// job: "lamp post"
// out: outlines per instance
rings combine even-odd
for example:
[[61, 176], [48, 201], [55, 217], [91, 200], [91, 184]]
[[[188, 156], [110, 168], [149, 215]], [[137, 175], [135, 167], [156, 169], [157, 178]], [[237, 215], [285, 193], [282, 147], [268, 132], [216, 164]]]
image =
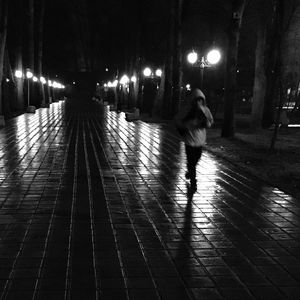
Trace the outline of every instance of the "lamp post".
[[[41, 84], [42, 93], [44, 94], [43, 100], [41, 106], [43, 108], [48, 108], [50, 107], [49, 102], [50, 101], [46, 101], [45, 88], [44, 88], [47, 82], [45, 78], [46, 77], [40, 76], [39, 80]], [[46, 91], [47, 93], [47, 90]]]
[[204, 70], [207, 67], [211, 67], [219, 62], [221, 58], [221, 54], [219, 50], [217, 49], [212, 49], [207, 53], [206, 57], [202, 56], [199, 62], [198, 57], [198, 56], [197, 52], [193, 51], [188, 54], [187, 57], [188, 62], [193, 65], [199, 66], [200, 70], [200, 88], [202, 89], [203, 84]]
[[32, 79], [34, 77], [33, 74], [30, 69], [26, 69], [27, 86], [27, 113], [35, 113], [35, 106], [30, 106], [30, 79]]
[[49, 79], [48, 78], [47, 83], [49, 98], [49, 103], [52, 104], [50, 103], [54, 102], [53, 94], [51, 90], [52, 85], [52, 81]]
[[33, 73], [29, 70], [31, 69], [27, 69], [26, 71], [27, 85], [27, 105], [29, 108], [30, 104], [30, 80], [33, 76]]

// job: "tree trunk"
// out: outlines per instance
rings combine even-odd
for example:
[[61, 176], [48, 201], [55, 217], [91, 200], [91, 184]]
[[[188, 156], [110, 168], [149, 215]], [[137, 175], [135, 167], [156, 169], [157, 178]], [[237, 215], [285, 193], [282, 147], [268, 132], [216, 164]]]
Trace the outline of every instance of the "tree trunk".
[[275, 145], [277, 138], [279, 126], [280, 118], [284, 101], [283, 81], [283, 77], [282, 56], [283, 56], [282, 49], [284, 18], [284, 4], [283, 0], [276, 0], [276, 20], [278, 37], [276, 41], [276, 45], [278, 56], [277, 66], [278, 74], [277, 74], [279, 89], [279, 96], [278, 107], [276, 112], [275, 125], [274, 132], [272, 137], [270, 146], [270, 150], [273, 151], [275, 150]]
[[91, 72], [91, 60], [90, 41], [89, 26], [89, 22], [87, 14], [87, 6], [86, 1], [80, 0], [75, 0], [68, 2], [70, 11], [71, 22], [73, 23], [73, 27], [74, 29], [73, 34], [75, 38], [74, 41], [74, 46], [76, 51], [77, 67], [76, 71], [83, 72]]
[[152, 113], [152, 115], [161, 117], [162, 115], [162, 106], [164, 93], [165, 83], [165, 69], [163, 66], [162, 71], [162, 75], [160, 81], [159, 88], [155, 98]]
[[10, 116], [14, 105], [15, 99], [15, 95], [13, 90], [14, 82], [13, 84], [14, 78], [10, 62], [9, 54], [7, 45], [6, 44], [4, 58], [3, 75], [3, 79], [7, 78], [9, 81], [4, 80], [1, 82], [5, 85], [5, 89], [4, 90], [2, 86], [2, 90], [3, 96], [2, 94], [3, 104], [3, 112], [5, 116]]
[[224, 97], [225, 102], [224, 115], [224, 119], [222, 131], [222, 137], [233, 137], [235, 132], [234, 115], [234, 111], [236, 99], [236, 76], [237, 66], [238, 50], [240, 31], [243, 13], [244, 11], [246, 0], [234, 0], [232, 6], [232, 14], [230, 26], [228, 34], [228, 46], [226, 68], [225, 92]]
[[[23, 89], [24, 83], [23, 79], [16, 78], [15, 81], [16, 81], [17, 97], [17, 101], [16, 110], [19, 111], [23, 111], [24, 107], [24, 94]], [[16, 51], [16, 60], [15, 65], [17, 70], [23, 70], [22, 50], [22, 35], [20, 34], [19, 38], [19, 42]]]
[[27, 57], [27, 67], [31, 69], [32, 73], [34, 70], [34, 25], [34, 0], [29, 0], [28, 3], [28, 22], [27, 26], [28, 34], [28, 38]]
[[274, 122], [274, 109], [275, 103], [274, 99], [276, 98], [276, 86], [278, 79], [278, 54], [279, 56], [277, 44], [278, 38], [278, 28], [276, 12], [276, 8], [277, 2], [273, 0], [272, 23], [268, 31], [270, 32], [267, 41], [267, 51], [265, 64], [266, 68], [266, 78], [267, 84], [265, 100], [263, 115], [262, 126], [267, 127], [271, 126]]
[[[23, 11], [24, 7], [24, 1], [22, 0], [15, 0], [13, 5], [17, 7], [15, 13], [15, 21], [17, 24], [16, 28], [17, 36], [17, 41], [15, 50], [14, 61], [14, 65], [16, 70], [24, 71], [23, 70], [23, 44], [24, 28], [23, 23], [24, 25], [24, 15]], [[24, 84], [23, 79], [15, 78], [15, 82], [17, 98], [17, 101], [15, 109], [19, 112], [23, 111], [24, 109], [24, 93], [23, 88]]]
[[176, 0], [175, 4], [174, 27], [174, 46], [173, 69], [173, 83], [172, 106], [172, 112], [173, 116], [178, 112], [181, 96], [182, 74], [182, 10], [183, 0]]
[[[38, 22], [38, 37], [37, 58], [37, 72], [40, 78], [43, 74], [43, 35], [45, 10], [45, 6], [46, 6], [45, 0], [41, 0], [39, 1], [40, 5], [40, 10]], [[42, 108], [46, 106], [45, 95], [44, 87], [43, 83], [39, 81], [39, 95]]]
[[266, 37], [266, 16], [260, 16], [259, 21], [257, 36], [257, 42], [255, 58], [255, 74], [253, 94], [253, 100], [251, 118], [251, 126], [253, 130], [258, 129], [262, 127], [262, 121], [264, 105], [266, 90], [266, 83], [265, 64], [264, 66], [265, 59]]
[[133, 107], [137, 107], [141, 110], [142, 102], [142, 92], [140, 87], [141, 83], [141, 71], [142, 39], [142, 34], [144, 26], [143, 19], [143, 3], [140, 1], [136, 0], [134, 4], [135, 5], [137, 6], [137, 18], [135, 21], [136, 32], [134, 41], [135, 45], [134, 52], [134, 59], [132, 73], [136, 78], [136, 82], [132, 84], [133, 90], [132, 96], [133, 98]]
[[172, 117], [172, 111], [173, 85], [172, 81], [173, 77], [173, 65], [174, 35], [174, 30], [175, 22], [174, 24], [175, 16], [175, 5], [174, 1], [171, 1], [171, 12], [169, 24], [169, 36], [167, 46], [165, 65], [165, 82], [163, 104], [163, 117], [167, 119], [171, 119]]
[[3, 114], [2, 92], [3, 75], [4, 69], [4, 59], [6, 43], [7, 31], [8, 4], [8, 0], [0, 0], [0, 116], [4, 115]]
[[[35, 64], [34, 33], [34, 0], [28, 0], [27, 5], [27, 42], [26, 53], [25, 72], [26, 74], [26, 69], [30, 69], [31, 72], [34, 72], [35, 68]], [[34, 86], [32, 80], [26, 78], [25, 82], [26, 86], [26, 90], [27, 106], [33, 105], [34, 102], [35, 104], [35, 92], [33, 89]]]

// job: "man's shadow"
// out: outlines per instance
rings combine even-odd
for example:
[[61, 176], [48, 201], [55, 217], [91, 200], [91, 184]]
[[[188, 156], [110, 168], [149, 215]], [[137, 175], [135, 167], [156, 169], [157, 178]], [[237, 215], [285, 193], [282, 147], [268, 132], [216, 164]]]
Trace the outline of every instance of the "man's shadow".
[[180, 271], [187, 275], [189, 274], [190, 266], [190, 260], [192, 256], [191, 250], [189, 246], [190, 246], [192, 232], [193, 228], [192, 223], [192, 212], [193, 214], [192, 205], [193, 198], [195, 191], [195, 190], [190, 188], [188, 184], [187, 185], [187, 202], [184, 214], [184, 221], [182, 231], [182, 237], [181, 241], [177, 250], [177, 253], [175, 258], [176, 264]]

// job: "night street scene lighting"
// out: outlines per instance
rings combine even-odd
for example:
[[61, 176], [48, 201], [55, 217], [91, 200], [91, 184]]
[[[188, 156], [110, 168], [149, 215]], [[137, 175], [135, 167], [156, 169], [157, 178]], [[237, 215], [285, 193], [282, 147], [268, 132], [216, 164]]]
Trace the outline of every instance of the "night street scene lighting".
[[162, 75], [162, 70], [161, 69], [157, 69], [155, 72], [155, 74], [157, 77], [161, 77]]
[[29, 70], [27, 70], [26, 73], [26, 77], [27, 79], [31, 79], [33, 77], [33, 73]]
[[120, 80], [120, 84], [124, 85], [128, 84], [130, 80], [128, 76], [126, 74], [122, 76]]
[[27, 108], [26, 112], [29, 113], [35, 113], [36, 107], [34, 105], [30, 105], [30, 95], [31, 97], [30, 90], [31, 86], [30, 81], [33, 77], [35, 77], [31, 71], [32, 70], [28, 69], [26, 70], [27, 86]]
[[211, 67], [219, 63], [221, 59], [221, 52], [217, 49], [212, 49], [205, 55], [207, 56], [201, 56], [201, 58], [199, 61], [198, 57], [198, 53], [193, 50], [192, 52], [188, 53], [187, 57], [187, 61], [194, 66], [196, 66], [200, 68], [200, 88], [202, 88], [203, 84], [204, 69], [208, 67]]
[[16, 70], [15, 73], [15, 77], [18, 78], [22, 78], [23, 76], [23, 72], [20, 70]]
[[47, 83], [46, 79], [44, 78], [46, 77], [41, 76], [40, 79], [40, 81], [43, 85]]
[[144, 68], [143, 73], [145, 77], [150, 77], [152, 75], [152, 71], [149, 67], [145, 67], [147, 68]]
[[209, 0], [133, 1], [69, 0], [0, 0], [0, 298], [4, 300], [60, 300], [151, 300], [300, 299], [300, 14], [300, 0], [234, 1]]

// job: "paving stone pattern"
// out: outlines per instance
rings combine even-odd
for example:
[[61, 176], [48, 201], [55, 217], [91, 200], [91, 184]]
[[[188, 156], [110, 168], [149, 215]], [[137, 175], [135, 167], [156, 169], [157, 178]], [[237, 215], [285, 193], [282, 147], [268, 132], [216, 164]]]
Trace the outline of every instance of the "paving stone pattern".
[[198, 189], [195, 194], [190, 193], [185, 179], [185, 156], [183, 143], [162, 124], [148, 124], [140, 121], [126, 122], [123, 113], [110, 112], [108, 107], [95, 104], [68, 102], [53, 103], [50, 108], [39, 109], [35, 114], [26, 114], [10, 120], [0, 133], [0, 299], [107, 299], [111, 300], [220, 299], [300, 299], [300, 201], [288, 195], [205, 151], [197, 169]]

